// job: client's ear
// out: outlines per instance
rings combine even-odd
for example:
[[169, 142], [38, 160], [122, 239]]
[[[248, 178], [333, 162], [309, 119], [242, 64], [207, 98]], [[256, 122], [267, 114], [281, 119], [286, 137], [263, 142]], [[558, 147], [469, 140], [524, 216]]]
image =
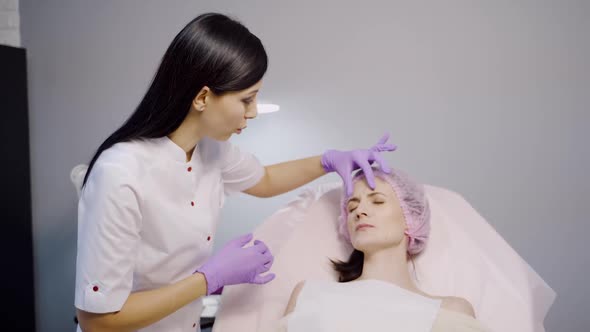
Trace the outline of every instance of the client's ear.
[[204, 111], [206, 106], [207, 100], [207, 99], [211, 97], [212, 93], [211, 89], [209, 87], [205, 86], [197, 93], [197, 94], [192, 103], [192, 107], [196, 110], [200, 112]]

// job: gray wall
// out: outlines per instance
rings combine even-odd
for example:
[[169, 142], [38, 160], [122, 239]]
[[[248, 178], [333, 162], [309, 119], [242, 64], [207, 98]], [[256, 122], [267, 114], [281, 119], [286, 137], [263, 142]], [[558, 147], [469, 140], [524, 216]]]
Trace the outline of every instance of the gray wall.
[[20, 32], [19, 0], [0, 0], [0, 44], [16, 47], [21, 47]]
[[[144, 92], [167, 45], [183, 25], [203, 11], [219, 11], [235, 15], [263, 40], [272, 61], [260, 99], [281, 104], [282, 112], [259, 116], [241, 136], [232, 138], [235, 143], [254, 153], [266, 164], [320, 153], [325, 149], [367, 147], [388, 130], [400, 150], [386, 157], [390, 164], [406, 170], [425, 183], [446, 187], [463, 194], [559, 295], [546, 321], [547, 331], [587, 331], [590, 325], [586, 278], [590, 271], [586, 250], [590, 196], [588, 133], [590, 94], [590, 1], [453, 1], [424, 3], [395, 1], [383, 2], [301, 1], [286, 3], [219, 0], [212, 2], [178, 1], [42, 1], [20, 0], [22, 43], [28, 49], [31, 145], [37, 309], [39, 331], [65, 331], [72, 327], [76, 240], [76, 207], [74, 190], [69, 181], [69, 170], [76, 164], [87, 161], [100, 142], [131, 113]], [[292, 193], [266, 200], [237, 195], [227, 202], [216, 246], [236, 235], [250, 230], [296, 194]], [[332, 174], [314, 183], [338, 180]]]

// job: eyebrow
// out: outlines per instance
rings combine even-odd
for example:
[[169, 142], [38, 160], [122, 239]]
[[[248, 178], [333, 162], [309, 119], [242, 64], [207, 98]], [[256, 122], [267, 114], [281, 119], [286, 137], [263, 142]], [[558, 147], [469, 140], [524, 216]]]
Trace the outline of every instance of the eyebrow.
[[[360, 200], [360, 199], [356, 197], [351, 197], [347, 202], [347, 204], [354, 201], [355, 202], [359, 202]], [[384, 193], [380, 192], [373, 192], [369, 194], [368, 197], [371, 197], [379, 194], [385, 196], [387, 196]]]
[[255, 90], [247, 94], [247, 96], [250, 96], [258, 92], [259, 92], [259, 90]]

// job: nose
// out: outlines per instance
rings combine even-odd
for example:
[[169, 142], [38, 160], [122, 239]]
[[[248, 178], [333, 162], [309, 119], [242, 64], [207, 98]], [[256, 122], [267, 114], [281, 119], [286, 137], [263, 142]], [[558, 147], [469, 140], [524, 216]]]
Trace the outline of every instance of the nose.
[[356, 216], [356, 220], [360, 220], [362, 216], [364, 218], [368, 217], [368, 216], [365, 205], [361, 202], [357, 207], [355, 211]]
[[357, 211], [356, 216], [356, 220], [360, 220], [362, 216], [363, 217], [366, 218], [367, 216], [368, 215], [364, 212], [358, 213]]
[[246, 112], [245, 114], [245, 118], [248, 120], [249, 119], [254, 119], [257, 115], [258, 114], [257, 105], [258, 104], [254, 103], [253, 106], [249, 107]]
[[366, 218], [368, 216], [366, 211], [360, 209], [360, 205], [358, 208], [357, 206], [355, 213], [356, 211], [356, 220], [360, 220], [362, 218], [360, 217]]

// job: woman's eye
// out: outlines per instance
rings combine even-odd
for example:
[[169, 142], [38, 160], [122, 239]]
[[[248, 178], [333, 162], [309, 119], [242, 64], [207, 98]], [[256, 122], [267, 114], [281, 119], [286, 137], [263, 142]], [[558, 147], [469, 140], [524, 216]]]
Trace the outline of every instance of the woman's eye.
[[381, 201], [374, 201], [374, 204], [382, 204], [385, 202]]
[[356, 209], [356, 205], [355, 207], [350, 207], [348, 212], [350, 213], [354, 211]]
[[251, 104], [253, 100], [251, 99], [246, 99], [241, 101], [243, 102], [243, 103], [247, 105]]

